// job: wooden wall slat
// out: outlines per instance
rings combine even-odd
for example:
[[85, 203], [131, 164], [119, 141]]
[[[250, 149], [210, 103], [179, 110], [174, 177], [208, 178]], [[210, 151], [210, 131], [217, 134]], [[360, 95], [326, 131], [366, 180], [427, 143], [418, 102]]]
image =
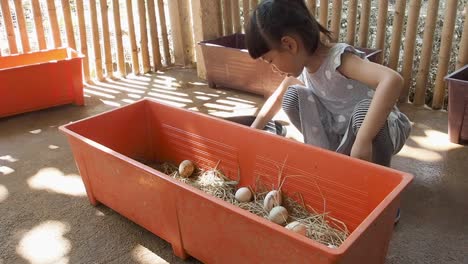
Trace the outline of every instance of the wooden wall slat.
[[437, 75], [435, 83], [433, 100], [432, 105], [432, 109], [439, 109], [443, 108], [446, 89], [446, 83], [444, 79], [448, 72], [448, 68], [449, 64], [452, 47], [455, 25], [456, 15], [458, 0], [447, 0], [442, 33], [441, 40], [441, 46], [439, 54]]
[[36, 34], [40, 50], [48, 48], [47, 47], [47, 45], [44, 32], [44, 28], [42, 22], [42, 13], [40, 7], [39, 0], [32, 0], [32, 5], [34, 17], [35, 26]]
[[159, 40], [157, 24], [156, 15], [155, 0], [147, 0], [146, 2], [147, 6], [149, 23], [150, 31], [150, 35], [151, 41], [150, 39], [152, 54], [154, 71], [156, 71], [161, 68], [162, 63], [161, 62], [161, 58]]
[[147, 21], [146, 17], [146, 13], [145, 0], [138, 0], [139, 23], [140, 25], [140, 44], [142, 57], [143, 73], [146, 73], [150, 71], [150, 59], [148, 45]]
[[20, 31], [21, 41], [23, 52], [29, 52], [31, 51], [29, 39], [27, 32], [26, 22], [23, 9], [23, 5], [22, 0], [14, 0], [16, 14], [19, 28]]
[[232, 14], [233, 23], [234, 33], [239, 33], [242, 31], [240, 17], [240, 13], [239, 0], [231, 0], [231, 4]]
[[418, 22], [419, 17], [421, 8], [421, 0], [410, 0], [410, 4], [409, 9], [410, 13], [408, 19], [405, 38], [403, 63], [402, 72], [404, 80], [403, 90], [401, 96], [399, 100], [401, 102], [407, 102], [408, 100], [409, 90], [412, 82], [413, 62], [414, 62], [415, 46], [417, 30]]
[[83, 73], [85, 82], [89, 82], [90, 80], [90, 71], [88, 53], [87, 41], [86, 30], [85, 14], [84, 9], [83, 0], [76, 0], [76, 5], [78, 17], [79, 26], [80, 44], [81, 52], [84, 56], [83, 61]]
[[376, 43], [376, 48], [380, 50], [382, 51], [377, 59], [378, 63], [382, 64], [383, 62], [385, 51], [385, 42], [387, 26], [388, 14], [388, 0], [379, 0], [379, 8], [378, 6], [379, 11], [377, 24]]
[[131, 53], [132, 63], [132, 70], [133, 74], [138, 75], [140, 72], [139, 60], [138, 55], [138, 50], [136, 40], [135, 30], [134, 23], [134, 17], [133, 13], [132, 0], [126, 0], [126, 5], [128, 24], [128, 31], [130, 42]]
[[89, 3], [90, 7], [91, 23], [92, 30], [93, 46], [95, 58], [94, 57], [96, 78], [99, 80], [103, 80], [104, 78], [103, 73], [101, 49], [99, 42], [99, 33], [97, 15], [97, 6], [96, 0], [90, 0]]
[[347, 29], [347, 33], [346, 42], [350, 45], [354, 45], [355, 43], [356, 35], [356, 31], [357, 11], [357, 4], [358, 4], [357, 0], [349, 0], [348, 9], [348, 14], [347, 21], [348, 19]]
[[105, 61], [106, 77], [111, 78], [113, 77], [113, 68], [110, 37], [109, 28], [108, 9], [107, 0], [100, 0], [100, 5], [102, 30], [103, 38]]
[[250, 19], [250, 0], [242, 0], [243, 15], [244, 21], [243, 27], [245, 33], [245, 30]]
[[328, 0], [320, 0], [319, 18], [319, 21], [322, 26], [326, 28], [328, 28]]
[[7, 0], [2, 0], [1, 2], [0, 0], [3, 17], [5, 27], [7, 35], [7, 39], [8, 41], [10, 54], [17, 54], [18, 52], [18, 48], [16, 42], [16, 35], [15, 35], [13, 23], [11, 14], [10, 7]]
[[358, 46], [361, 47], [367, 47], [368, 42], [369, 26], [369, 22], [371, 5], [371, 1], [369, 0], [363, 0], [362, 3], [362, 9], [360, 22], [359, 33], [359, 39]]
[[456, 69], [458, 69], [462, 67], [467, 64], [468, 64], [468, 3], [467, 3], [464, 10], [465, 14], [463, 30], [462, 36], [460, 41], [458, 58], [457, 61]]
[[48, 9], [49, 19], [55, 47], [60, 47], [62, 44], [60, 30], [57, 17], [57, 13], [56, 9], [55, 2], [54, 0], [47, 0], [47, 5]]
[[76, 49], [76, 45], [73, 27], [72, 19], [72, 15], [69, 0], [62, 0], [62, 7], [64, 16], [65, 26], [67, 36], [68, 46], [74, 49]]
[[331, 27], [332, 35], [332, 39], [334, 42], [338, 42], [340, 34], [341, 21], [342, 11], [342, 0], [333, 0], [332, 16]]
[[425, 22], [422, 51], [421, 54], [421, 58], [416, 81], [414, 101], [413, 104], [417, 106], [421, 106], [425, 104], [426, 90], [426, 86], [427, 86], [432, 54], [433, 46], [433, 42], [439, 6], [439, 0], [430, 0], [427, 9], [427, 14]]
[[113, 15], [115, 34], [115, 39], [117, 51], [117, 60], [118, 70], [121, 76], [122, 77], [126, 76], [125, 58], [124, 55], [123, 43], [122, 32], [120, 14], [120, 7], [119, 0], [113, 0], [112, 3]]
[[314, 17], [316, 16], [317, 5], [316, 0], [307, 0], [307, 5], [309, 9], [309, 10]]
[[167, 65], [171, 65], [171, 59], [169, 47], [168, 35], [167, 31], [166, 14], [164, 9], [164, 5], [163, 0], [158, 0], [158, 14], [160, 19], [161, 29], [162, 40], [164, 53], [164, 57]]
[[396, 4], [396, 8], [394, 16], [393, 30], [392, 33], [392, 40], [390, 49], [390, 53], [388, 67], [392, 68], [392, 69], [396, 70], [398, 65], [399, 59], [400, 48], [402, 37], [403, 22], [405, 15], [406, 4], [406, 0], [397, 0]]
[[255, 10], [258, 5], [258, 0], [251, 0], [250, 3], [250, 7], [252, 11]]
[[223, 0], [223, 7], [224, 31], [224, 35], [229, 35], [233, 33], [233, 29], [232, 14], [230, 0]]

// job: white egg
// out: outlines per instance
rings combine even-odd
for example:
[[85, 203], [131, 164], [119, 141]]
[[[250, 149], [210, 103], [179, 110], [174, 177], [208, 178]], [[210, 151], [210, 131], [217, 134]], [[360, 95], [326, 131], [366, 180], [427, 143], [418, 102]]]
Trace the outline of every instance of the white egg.
[[279, 206], [273, 207], [269, 214], [268, 219], [273, 222], [277, 224], [284, 224], [287, 220], [288, 216], [288, 212], [285, 207]]
[[190, 177], [193, 173], [195, 169], [195, 165], [189, 160], [185, 160], [181, 162], [179, 166], [179, 170], [178, 171], [180, 176], [186, 178]]
[[287, 225], [286, 224], [286, 228], [296, 233], [300, 234], [304, 236], [306, 236], [307, 230], [306, 226], [299, 222], [296, 221], [292, 222]]
[[276, 206], [280, 206], [282, 203], [282, 201], [281, 192], [276, 190], [271, 190], [266, 196], [264, 200], [264, 209], [269, 212], [272, 208]]
[[235, 194], [235, 199], [240, 202], [249, 202], [252, 198], [252, 193], [249, 188], [245, 187], [242, 187], [237, 190]]

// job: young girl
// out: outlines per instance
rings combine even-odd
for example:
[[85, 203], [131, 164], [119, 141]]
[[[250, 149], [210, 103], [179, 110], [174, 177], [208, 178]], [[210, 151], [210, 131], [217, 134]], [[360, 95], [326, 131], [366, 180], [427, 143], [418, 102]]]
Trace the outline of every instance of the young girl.
[[344, 43], [326, 43], [321, 41], [320, 33], [330, 40], [330, 32], [320, 25], [309, 12], [303, 0], [263, 0], [252, 14], [246, 33], [247, 46], [250, 54], [254, 59], [260, 58], [270, 64], [274, 70], [285, 76], [284, 81], [268, 99], [251, 127], [262, 128], [282, 107], [291, 121], [303, 134], [305, 143], [324, 148], [389, 167], [392, 156], [400, 151], [410, 133], [411, 125], [407, 117], [398, 110], [395, 105], [402, 89], [403, 81], [401, 76], [389, 68], [368, 61], [363, 53]]

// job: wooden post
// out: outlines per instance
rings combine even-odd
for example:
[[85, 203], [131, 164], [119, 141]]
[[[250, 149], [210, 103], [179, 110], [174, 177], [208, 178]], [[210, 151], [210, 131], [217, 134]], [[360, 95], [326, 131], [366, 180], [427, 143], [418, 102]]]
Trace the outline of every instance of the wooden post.
[[[216, 13], [218, 24], [218, 29], [221, 34], [223, 34], [224, 23], [223, 22], [223, 13], [222, 9], [223, 3], [221, 3], [225, 0], [218, 0], [213, 3], [213, 8], [216, 8]], [[252, 2], [251, 0], [250, 3]], [[251, 7], [252, 9], [252, 6]]]
[[155, 0], [147, 0], [147, 6], [149, 21], [151, 44], [154, 71], [156, 71], [161, 68], [162, 63], [161, 62], [161, 58], [158, 33], [156, 16], [155, 13], [156, 12], [155, 5]]
[[307, 0], [307, 3], [309, 10], [314, 17], [316, 16], [316, 12], [317, 6], [316, 0]]
[[379, 0], [379, 11], [377, 25], [376, 47], [376, 48], [381, 50], [381, 52], [377, 60], [378, 63], [382, 64], [383, 62], [385, 51], [385, 41], [387, 25], [388, 5], [388, 0]]
[[319, 20], [321, 25], [326, 28], [328, 28], [328, 0], [320, 0], [320, 1]]
[[[193, 3], [194, 33], [196, 43], [203, 40], [216, 38], [220, 36], [222, 32], [220, 30], [218, 26], [220, 22], [219, 17], [215, 14], [219, 11], [214, 7], [219, 6], [219, 0], [195, 0], [191, 3]], [[201, 78], [206, 79], [206, 70], [203, 57], [199, 46], [197, 46], [197, 66], [198, 76]]]
[[413, 104], [416, 106], [421, 106], [425, 104], [426, 87], [427, 85], [432, 53], [433, 47], [433, 42], [436, 24], [438, 11], [439, 7], [439, 0], [430, 0], [427, 9], [427, 16], [426, 16], [424, 32], [423, 43], [421, 55], [421, 59], [419, 67], [416, 81], [414, 101]]
[[168, 37], [167, 28], [166, 17], [165, 13], [163, 0], [158, 0], [158, 16], [160, 20], [161, 28], [161, 32], [163, 45], [164, 55], [166, 63], [166, 65], [170, 65], [171, 63], [171, 58], [170, 54]]
[[371, 0], [363, 0], [362, 3], [362, 10], [360, 22], [359, 35], [359, 42], [358, 46], [363, 47], [367, 47], [368, 40], [369, 26], [369, 21], [371, 4]]
[[224, 27], [224, 35], [229, 35], [233, 33], [232, 18], [232, 14], [230, 0], [223, 0], [223, 9]]
[[258, 0], [251, 0], [250, 3], [250, 7], [252, 11], [255, 10], [258, 5]]
[[432, 107], [434, 109], [440, 109], [443, 107], [445, 95], [446, 87], [446, 83], [444, 79], [447, 74], [448, 70], [448, 66], [450, 59], [450, 55], [452, 47], [453, 38], [455, 26], [456, 15], [458, 0], [447, 0], [446, 5], [445, 15], [442, 33], [441, 42], [441, 46], [439, 54], [437, 77], [436, 77], [434, 94], [433, 98]]
[[111, 48], [109, 29], [108, 10], [107, 0], [100, 0], [101, 15], [102, 23], [102, 29], [105, 58], [105, 63], [106, 75], [109, 79], [113, 77], [113, 70]]
[[415, 49], [416, 36], [417, 32], [418, 20], [420, 14], [421, 4], [421, 0], [411, 0], [409, 8], [410, 13], [408, 19], [406, 32], [404, 54], [402, 72], [404, 80], [403, 92], [402, 93], [399, 100], [400, 102], [405, 103], [408, 101], [409, 90], [411, 85], [412, 77], [413, 65]]
[[102, 60], [101, 53], [101, 48], [99, 42], [99, 33], [98, 26], [96, 0], [91, 0], [89, 1], [90, 9], [91, 23], [92, 31], [93, 42], [93, 46], [95, 57], [95, 67], [96, 77], [99, 81], [104, 79], [103, 74]]
[[143, 73], [146, 73], [150, 71], [150, 62], [148, 46], [148, 40], [147, 27], [146, 22], [147, 24], [146, 15], [145, 0], [138, 0], [139, 23], [140, 25], [140, 43], [142, 58], [143, 69]]
[[141, 72], [140, 71], [138, 56], [138, 51], [136, 41], [135, 31], [134, 26], [133, 9], [132, 4], [132, 0], [126, 0], [126, 5], [128, 24], [128, 32], [130, 40], [131, 51], [132, 63], [132, 70], [133, 74], [137, 75]]
[[239, 0], [230, 0], [231, 2], [232, 15], [233, 21], [234, 33], [240, 33], [241, 31], [240, 15]]
[[18, 50], [16, 42], [16, 38], [14, 30], [12, 18], [10, 10], [10, 7], [7, 0], [1, 0], [0, 2], [3, 15], [3, 18], [6, 29], [8, 42], [9, 44], [9, 48], [10, 54], [17, 54]]
[[243, 0], [243, 6], [242, 4], [243, 9], [243, 13], [244, 23], [243, 25], [244, 29], [244, 33], [245, 31], [250, 19], [250, 0]]
[[346, 42], [350, 45], [355, 45], [356, 31], [357, 9], [357, 4], [358, 4], [357, 0], [349, 0], [348, 18], [347, 31], [347, 35]]
[[112, 2], [113, 16], [115, 32], [115, 39], [117, 51], [117, 58], [118, 64], [117, 62], [119, 72], [121, 76], [122, 77], [126, 76], [125, 58], [124, 57], [123, 44], [122, 33], [120, 17], [120, 9], [119, 0], [113, 0]]
[[56, 10], [55, 1], [53, 0], [47, 0], [47, 4], [51, 29], [53, 36], [54, 42], [54, 46], [59, 48], [62, 44], [60, 32], [60, 28], [59, 28]]
[[397, 69], [399, 59], [400, 47], [402, 36], [403, 21], [405, 16], [406, 0], [397, 0], [393, 26], [392, 37], [388, 67], [389, 67], [395, 70]]
[[342, 7], [342, 0], [333, 0], [332, 17], [331, 25], [332, 37], [332, 41], [334, 42], [338, 42], [340, 34], [341, 19]]
[[468, 64], [468, 3], [465, 7], [465, 18], [462, 35], [459, 48], [459, 53], [457, 62], [456, 69], [458, 69], [462, 67], [467, 64]]
[[37, 38], [39, 45], [39, 49], [42, 50], [47, 48], [46, 39], [45, 40], [44, 30], [42, 22], [42, 15], [40, 7], [39, 0], [32, 0], [32, 4], [34, 16], [35, 26]]
[[77, 12], [78, 16], [79, 28], [80, 40], [81, 52], [84, 56], [83, 63], [83, 73], [85, 82], [89, 82], [90, 80], [90, 71], [89, 67], [88, 50], [87, 44], [86, 27], [84, 12], [83, 0], [77, 0], [76, 3]]
[[21, 37], [22, 48], [24, 53], [29, 52], [31, 51], [27, 30], [26, 23], [23, 10], [23, 5], [22, 0], [16, 0], [14, 1], [15, 5], [15, 9]]
[[76, 45], [74, 33], [73, 28], [71, 9], [69, 0], [62, 0], [62, 7], [64, 15], [65, 25], [67, 36], [68, 44], [70, 48], [76, 49]]
[[170, 16], [171, 29], [173, 42], [173, 48], [175, 64], [181, 65], [185, 65], [186, 60], [185, 55], [184, 49], [184, 45], [181, 21], [181, 8], [179, 0], [170, 0], [168, 4]]

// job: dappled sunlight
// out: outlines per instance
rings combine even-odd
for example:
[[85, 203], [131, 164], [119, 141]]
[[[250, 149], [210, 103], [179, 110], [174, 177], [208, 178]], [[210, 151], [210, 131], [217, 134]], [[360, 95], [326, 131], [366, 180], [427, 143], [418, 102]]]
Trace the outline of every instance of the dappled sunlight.
[[100, 99], [100, 101], [107, 105], [115, 107], [120, 107], [121, 105], [122, 104], [112, 101]]
[[213, 99], [212, 97], [204, 96], [200, 96], [202, 95], [194, 97], [199, 100], [206, 101]]
[[139, 89], [134, 88], [124, 87], [118, 82], [114, 82], [110, 83], [101, 83], [100, 86], [103, 87], [107, 87], [107, 88], [125, 92], [134, 93], [144, 93], [146, 89], [147, 88], [137, 88]]
[[432, 162], [441, 161], [443, 157], [442, 156], [441, 154], [434, 151], [423, 149], [424, 148], [413, 147], [406, 145], [405, 145], [402, 150], [398, 153], [398, 156], [400, 156], [414, 159], [422, 161]]
[[15, 170], [9, 167], [5, 166], [0, 166], [0, 173], [4, 175], [8, 175], [14, 173], [15, 171]]
[[96, 85], [88, 85], [88, 88], [92, 88], [92, 89], [106, 93], [115, 94], [120, 94], [121, 92], [116, 90], [116, 89], [111, 87], [107, 88], [103, 86], [105, 86], [105, 83], [99, 83]]
[[128, 94], [128, 97], [136, 99], [140, 99], [144, 97], [143, 96], [135, 94]]
[[14, 158], [10, 155], [6, 155], [4, 156], [0, 156], [0, 160], [2, 160], [7, 161], [12, 163], [18, 161], [18, 159]]
[[151, 96], [156, 97], [161, 99], [165, 99], [177, 102], [186, 103], [192, 103], [194, 102], [190, 99], [177, 97], [178, 96], [174, 96], [162, 94], [151, 92], [149, 92], [148, 95]]
[[251, 101], [239, 98], [233, 97], [228, 97], [230, 96], [226, 97], [226, 99], [236, 101], [243, 103], [255, 105], [258, 103]]
[[157, 88], [163, 89], [166, 90], [170, 90], [174, 91], [178, 90], [178, 88], [172, 87], [169, 85], [169, 86], [161, 84], [153, 84], [150, 86]]
[[138, 245], [133, 249], [132, 253], [134, 260], [139, 263], [144, 264], [160, 264], [169, 263], [150, 250], [145, 247], [141, 245]]
[[135, 100], [127, 99], [123, 99], [120, 101], [130, 104], [137, 102]]
[[29, 131], [29, 133], [34, 134], [39, 134], [43, 131], [41, 129], [37, 129], [35, 130]]
[[248, 108], [253, 107], [253, 105], [239, 102], [231, 101], [232, 100], [219, 99], [221, 100], [216, 100], [216, 102], [228, 105], [231, 105], [236, 108]]
[[49, 145], [48, 148], [52, 150], [54, 150], [59, 149], [59, 146], [53, 145]]
[[186, 93], [170, 91], [154, 88], [152, 88], [151, 91], [158, 92], [171, 95], [185, 97], [187, 97], [190, 96]]
[[220, 97], [220, 95], [211, 93], [207, 93], [199, 91], [192, 92], [195, 93], [193, 94], [204, 95], [214, 97]]
[[196, 86], [205, 86], [208, 84], [201, 82], [188, 82], [188, 84]]
[[0, 184], [0, 203], [6, 200], [9, 195], [8, 189], [3, 185]]
[[50, 167], [48, 168], [44, 168], [40, 170], [34, 175], [27, 180], [28, 186], [33, 189], [40, 190], [45, 190], [58, 193], [63, 194], [74, 196], [86, 196], [86, 191], [84, 185], [80, 176], [75, 174], [66, 175], [57, 168]]
[[95, 96], [103, 97], [109, 99], [115, 99], [115, 96], [100, 92], [85, 88], [84, 87], [84, 92]]
[[452, 144], [449, 140], [449, 138], [448, 134], [438, 131], [430, 129], [426, 129], [425, 131], [424, 129], [425, 136], [412, 136], [411, 138], [418, 144], [422, 147], [432, 150], [437, 151], [447, 151], [453, 149], [460, 148], [461, 146], [456, 144]]
[[16, 248], [16, 252], [25, 259], [34, 264], [51, 263], [68, 263], [69, 261], [67, 256], [71, 249], [71, 242], [63, 236], [71, 229], [68, 225], [58, 221], [48, 221], [42, 223], [23, 234], [19, 243]]

